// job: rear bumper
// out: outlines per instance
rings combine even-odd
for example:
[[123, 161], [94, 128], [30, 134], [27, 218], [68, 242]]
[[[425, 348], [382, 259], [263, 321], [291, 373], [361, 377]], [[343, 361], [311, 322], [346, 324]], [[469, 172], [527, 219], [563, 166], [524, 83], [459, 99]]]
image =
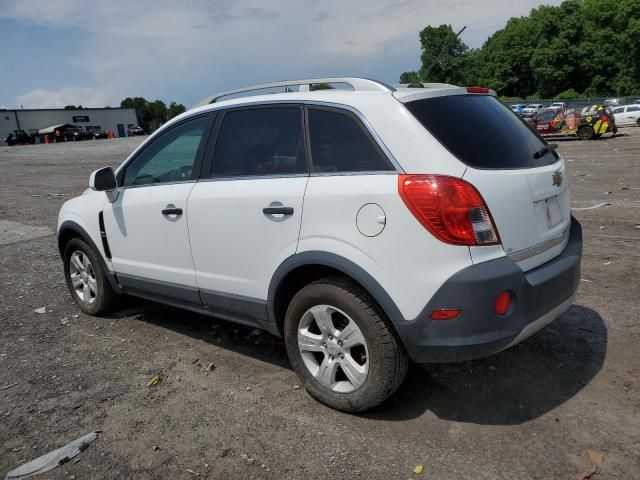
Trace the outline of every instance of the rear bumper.
[[[494, 354], [519, 342], [539, 330], [559, 316], [571, 305], [580, 280], [580, 268], [582, 252], [582, 231], [579, 222], [572, 218], [568, 243], [561, 254], [547, 263], [525, 273], [509, 258], [505, 257], [471, 266], [459, 272], [446, 281], [415, 320], [395, 323], [399, 334], [411, 358], [418, 363], [430, 363], [464, 361]], [[510, 291], [513, 301], [506, 316], [499, 316], [494, 309], [494, 301], [502, 291]], [[439, 308], [451, 308], [462, 309], [460, 314], [455, 320], [429, 320], [429, 314]]]

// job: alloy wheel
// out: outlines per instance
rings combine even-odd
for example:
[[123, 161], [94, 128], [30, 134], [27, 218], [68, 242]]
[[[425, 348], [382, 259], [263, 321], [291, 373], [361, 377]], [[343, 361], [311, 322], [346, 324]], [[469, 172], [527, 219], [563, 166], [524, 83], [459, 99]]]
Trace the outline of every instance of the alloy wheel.
[[69, 274], [73, 289], [80, 300], [86, 303], [91, 304], [95, 302], [97, 294], [97, 281], [95, 272], [89, 258], [84, 252], [77, 250], [72, 253], [69, 262]]
[[298, 347], [304, 363], [309, 372], [324, 386], [338, 393], [349, 393], [361, 387], [367, 378], [369, 367], [369, 358], [367, 344], [362, 332], [354, 320], [341, 310], [329, 305], [317, 305], [304, 312], [298, 328]]

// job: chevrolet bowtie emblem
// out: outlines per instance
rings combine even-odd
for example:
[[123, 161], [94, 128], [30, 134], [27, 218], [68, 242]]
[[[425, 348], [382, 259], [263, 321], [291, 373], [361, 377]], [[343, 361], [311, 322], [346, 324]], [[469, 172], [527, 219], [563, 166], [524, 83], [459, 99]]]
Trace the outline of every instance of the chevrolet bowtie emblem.
[[560, 171], [555, 171], [552, 176], [552, 185], [557, 186], [561, 186], [563, 182], [563, 173]]

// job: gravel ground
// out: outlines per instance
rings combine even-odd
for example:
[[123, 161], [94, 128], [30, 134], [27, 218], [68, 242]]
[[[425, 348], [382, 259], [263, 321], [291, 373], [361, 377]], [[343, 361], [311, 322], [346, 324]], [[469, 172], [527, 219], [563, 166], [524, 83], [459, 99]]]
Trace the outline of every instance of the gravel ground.
[[[347, 415], [329, 409], [311, 399], [297, 384], [280, 339], [240, 326], [149, 303], [133, 301], [111, 318], [94, 318], [79, 313], [66, 288], [54, 233], [57, 213], [64, 200], [86, 189], [89, 173], [102, 165], [117, 165], [141, 142], [139, 138], [0, 148], [0, 305], [0, 474], [94, 430], [103, 431], [97, 441], [77, 457], [42, 477], [51, 479], [170, 478], [335, 478], [460, 480], [507, 479], [573, 479], [589, 465], [584, 453], [591, 448], [605, 455], [601, 472], [592, 478], [632, 480], [640, 477], [640, 328], [638, 324], [640, 253], [640, 128], [622, 130], [620, 136], [607, 140], [558, 142], [572, 181], [574, 209], [606, 202], [611, 205], [573, 212], [584, 227], [583, 277], [575, 305], [554, 323], [519, 345], [490, 358], [460, 364], [412, 366], [404, 386], [385, 404], [367, 415]], [[161, 380], [151, 388], [147, 383], [157, 374]], [[425, 466], [422, 474], [412, 473], [417, 464]]]

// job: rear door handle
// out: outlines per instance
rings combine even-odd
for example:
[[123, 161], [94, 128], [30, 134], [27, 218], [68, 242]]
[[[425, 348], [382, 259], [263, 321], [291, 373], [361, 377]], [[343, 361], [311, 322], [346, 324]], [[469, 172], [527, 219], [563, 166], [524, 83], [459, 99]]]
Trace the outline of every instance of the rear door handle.
[[162, 210], [162, 214], [165, 215], [182, 215], [183, 212], [181, 208], [177, 208], [173, 207], [174, 208], [166, 208]]
[[287, 207], [281, 206], [283, 207], [267, 207], [263, 208], [263, 213], [266, 215], [275, 215], [279, 214], [286, 215], [291, 215], [294, 213], [294, 209], [291, 207]]

